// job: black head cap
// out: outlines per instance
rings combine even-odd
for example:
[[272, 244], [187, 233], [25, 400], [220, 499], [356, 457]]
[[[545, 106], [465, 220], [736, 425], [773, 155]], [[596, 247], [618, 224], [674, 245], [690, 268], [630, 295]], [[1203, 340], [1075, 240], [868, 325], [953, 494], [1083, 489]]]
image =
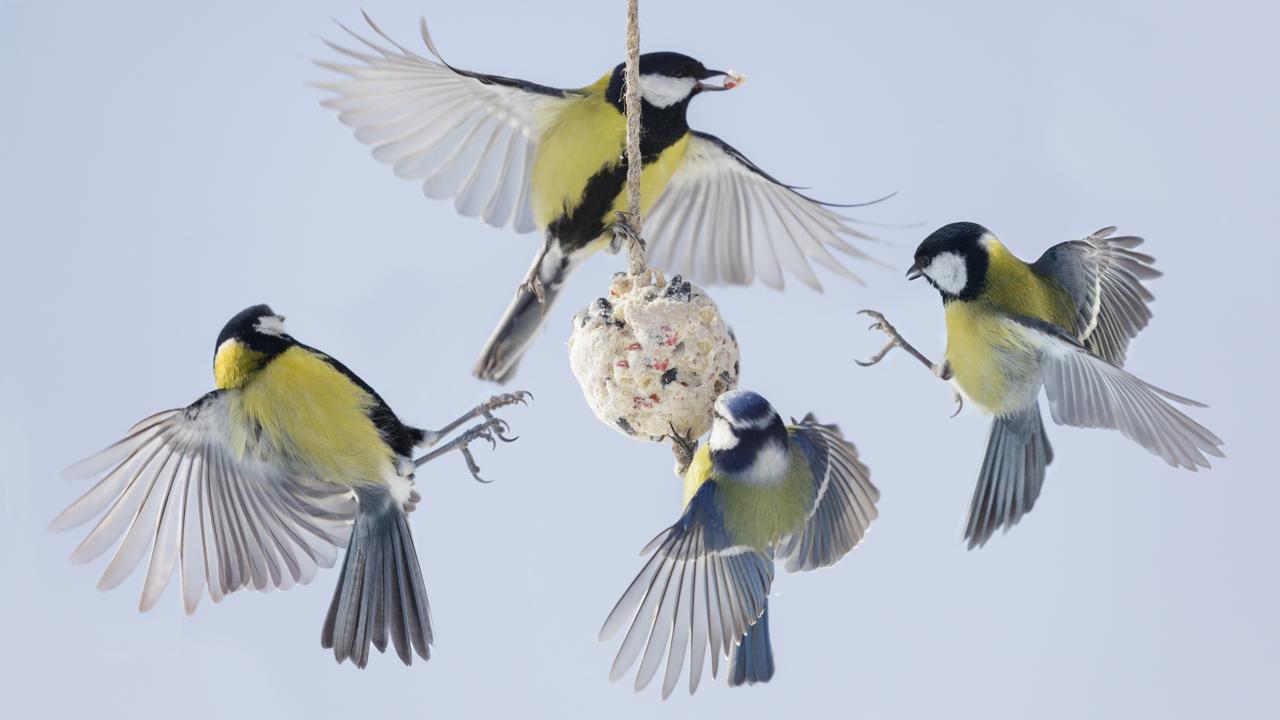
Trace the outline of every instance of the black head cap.
[[972, 222], [957, 222], [943, 226], [929, 235], [916, 249], [914, 262], [907, 275], [910, 280], [923, 276], [943, 295], [944, 300], [969, 300], [980, 294], [984, 286], [989, 262], [988, 252], [982, 239], [991, 232], [983, 226]]
[[[639, 58], [639, 75], [658, 75], [679, 80], [686, 78], [699, 81], [728, 74], [723, 71], [709, 69], [695, 58], [676, 52], [662, 51], [641, 54]], [[622, 90], [624, 82], [625, 62], [615, 66], [606, 95], [609, 101], [620, 106], [622, 102]], [[688, 97], [679, 106], [683, 107], [692, 96], [704, 90], [715, 89], [725, 89], [719, 86], [708, 86], [695, 81]]]
[[247, 308], [239, 312], [228, 321], [219, 335], [215, 347], [215, 353], [228, 339], [234, 339], [250, 349], [272, 355], [278, 354], [294, 343], [293, 339], [283, 331], [284, 317], [277, 314], [266, 304], [259, 304]]

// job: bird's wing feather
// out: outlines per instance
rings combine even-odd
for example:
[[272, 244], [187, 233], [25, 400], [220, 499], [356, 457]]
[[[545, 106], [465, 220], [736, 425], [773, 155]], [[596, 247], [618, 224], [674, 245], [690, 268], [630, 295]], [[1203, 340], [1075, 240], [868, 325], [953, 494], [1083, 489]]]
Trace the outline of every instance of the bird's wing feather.
[[802, 528], [785, 539], [778, 551], [778, 558], [787, 558], [786, 568], [789, 572], [806, 571], [833, 564], [859, 544], [878, 513], [875, 503], [879, 500], [879, 492], [870, 479], [869, 470], [860, 461], [855, 446], [843, 438], [837, 425], [821, 425], [811, 413], [789, 429], [792, 442], [805, 456], [815, 491], [814, 503]]
[[785, 270], [816, 290], [822, 289], [810, 263], [815, 262], [848, 279], [861, 283], [830, 251], [831, 247], [860, 260], [872, 259], [847, 241], [851, 239], [871, 239], [850, 226], [848, 220], [827, 204], [812, 199], [775, 179], [725, 142], [709, 134], [693, 132], [684, 159], [649, 213], [645, 224], [650, 265], [688, 276], [702, 284], [750, 284], [757, 278], [770, 287], [782, 289]]
[[453, 198], [456, 211], [465, 216], [478, 217], [493, 227], [513, 226], [519, 233], [535, 230], [530, 201], [530, 181], [537, 142], [538, 109], [567, 101], [578, 93], [519, 80], [458, 69], [446, 64], [435, 49], [424, 20], [421, 25], [422, 38], [434, 61], [398, 45], [365, 14], [366, 21], [382, 42], [374, 42], [344, 27], [364, 48], [358, 51], [325, 41], [355, 63], [316, 62], [348, 78], [317, 85], [336, 94], [322, 103], [338, 112], [340, 121], [353, 128], [358, 139], [371, 147], [376, 160], [392, 165], [397, 176], [421, 181], [424, 194], [433, 198]]
[[1200, 403], [1153, 386], [1103, 359], [1051, 324], [1033, 319], [1009, 316], [1038, 351], [1043, 385], [1050, 404], [1051, 415], [1056, 423], [1078, 427], [1115, 429], [1172, 465], [1192, 469], [1209, 466], [1205, 454], [1223, 458], [1221, 439], [1177, 409], [1174, 404], [1203, 407]]
[[773, 560], [753, 548], [735, 543], [725, 528], [714, 481], [707, 481], [693, 497], [679, 521], [659, 535], [644, 550], [653, 554], [614, 608], [603, 626], [599, 637], [606, 641], [625, 626], [629, 628], [612, 668], [611, 679], [619, 679], [644, 652], [635, 683], [637, 691], [648, 684], [667, 655], [663, 694], [668, 696], [679, 679], [686, 651], [691, 652], [689, 687], [692, 693], [698, 685], [705, 651], [710, 650], [713, 677], [718, 670], [719, 658], [727, 655], [763, 611], [773, 576]]
[[71, 556], [74, 562], [88, 562], [120, 542], [100, 581], [101, 590], [115, 587], [137, 568], [151, 549], [139, 609], [148, 610], [162, 593], [179, 565], [184, 605], [188, 613], [194, 612], [206, 584], [213, 601], [246, 586], [262, 591], [309, 582], [319, 567], [333, 566], [338, 548], [345, 544], [355, 506], [348, 489], [327, 490], [323, 485], [301, 481], [256, 460], [237, 458], [230, 448], [226, 393], [215, 390], [188, 407], [156, 414], [135, 426], [122, 441], [65, 471], [69, 477], [88, 477], [107, 471], [105, 477], [52, 521], [51, 530], [65, 530], [102, 514], [97, 524]]
[[1047, 251], [1031, 268], [1038, 273], [1055, 281], [1071, 294], [1077, 308], [1076, 339], [1101, 358], [1119, 367], [1123, 365], [1129, 341], [1148, 324], [1152, 316], [1149, 304], [1154, 298], [1143, 282], [1160, 276], [1152, 257], [1134, 250], [1144, 240], [1133, 236], [1112, 237], [1115, 227], [1108, 227], [1094, 233], [1085, 239], [1058, 244]]

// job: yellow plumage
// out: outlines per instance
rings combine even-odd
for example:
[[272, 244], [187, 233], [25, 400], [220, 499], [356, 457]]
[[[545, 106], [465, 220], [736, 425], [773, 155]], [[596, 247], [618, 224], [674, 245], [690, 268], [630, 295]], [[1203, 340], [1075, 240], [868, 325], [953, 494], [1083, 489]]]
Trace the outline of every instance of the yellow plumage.
[[[232, 446], [238, 457], [250, 456], [256, 443], [261, 442], [301, 465], [300, 469], [319, 479], [340, 484], [380, 483], [393, 468], [393, 452], [383, 439], [368, 414], [375, 401], [370, 395], [317, 354], [294, 345], [274, 358], [262, 368], [230, 398]], [[258, 437], [249, 436], [257, 429]]]
[[681, 507], [686, 507], [702, 485], [710, 478], [713, 468], [710, 456], [710, 452], [708, 444], [703, 444], [696, 452], [685, 474], [684, 489]]
[[1029, 317], [1052, 323], [1070, 331], [1074, 317], [1074, 308], [1071, 298], [1064, 289], [1040, 276], [993, 238], [985, 240], [989, 261], [983, 292], [974, 300], [951, 300], [945, 307], [947, 338], [946, 356], [954, 373], [955, 380], [968, 398], [987, 412], [999, 415], [1019, 409], [1026, 401], [1027, 385], [1033, 382], [1034, 363], [1018, 361], [1036, 351], [1025, 341], [1025, 335], [1006, 318], [1007, 314]]
[[259, 367], [265, 358], [265, 354], [250, 349], [234, 338], [225, 342], [217, 349], [214, 362], [214, 371], [216, 387], [223, 390], [237, 389], [243, 385]]
[[[604, 97], [611, 76], [606, 75], [595, 83], [581, 90], [586, 96], [545, 111], [539, 119], [540, 138], [532, 175], [532, 206], [534, 218], [539, 227], [545, 228], [558, 218], [570, 214], [581, 202], [589, 180], [603, 170], [612, 169], [622, 163], [625, 143], [625, 116]], [[687, 134], [665, 150], [643, 170], [641, 179], [642, 211], [646, 211], [658, 197], [683, 160], [688, 144]], [[625, 188], [614, 201], [612, 210], [626, 210]], [[606, 226], [612, 223], [611, 217], [606, 219]]]
[[708, 445], [704, 444], [699, 448], [686, 471], [682, 507], [687, 507], [700, 488], [709, 480], [717, 480], [716, 494], [723, 517], [724, 526], [735, 542], [761, 549], [769, 547], [800, 528], [813, 503], [813, 489], [812, 472], [801, 452], [789, 452], [787, 475], [773, 484], [755, 484], [736, 480], [731, 476], [717, 478]]

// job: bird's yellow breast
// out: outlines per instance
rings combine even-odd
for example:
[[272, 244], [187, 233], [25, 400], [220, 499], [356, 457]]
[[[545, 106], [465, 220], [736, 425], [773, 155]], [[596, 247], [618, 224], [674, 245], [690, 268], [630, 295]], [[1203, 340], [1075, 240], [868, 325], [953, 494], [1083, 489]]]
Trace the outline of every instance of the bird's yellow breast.
[[787, 475], [775, 484], [753, 484], [729, 477], [715, 477], [709, 447], [704, 444], [696, 453], [685, 475], [683, 507], [687, 507], [700, 488], [709, 480], [716, 479], [716, 495], [725, 529], [734, 543], [746, 545], [762, 550], [778, 543], [780, 539], [799, 530], [803, 525], [813, 501], [813, 485], [812, 476], [802, 453], [790, 452]]
[[[625, 144], [625, 116], [603, 96], [608, 80], [608, 76], [586, 90], [587, 95], [549, 110], [539, 120], [540, 139], [533, 166], [531, 199], [534, 219], [540, 228], [545, 228], [559, 218], [569, 215], [581, 204], [588, 182], [599, 173], [616, 168], [623, 163]], [[642, 212], [646, 212], [661, 193], [683, 160], [688, 144], [687, 134], [666, 149], [643, 169], [641, 180]], [[616, 195], [611, 209], [604, 218], [606, 227], [613, 223], [613, 211], [626, 210], [625, 188]]]
[[1071, 298], [1064, 289], [1040, 276], [993, 238], [986, 243], [989, 262], [983, 289], [976, 299], [966, 301], [956, 300], [946, 303], [947, 358], [954, 373], [955, 382], [970, 400], [988, 412], [999, 415], [1021, 409], [1038, 387], [1038, 363], [1035, 349], [1028, 344], [1025, 334], [1009, 316], [1027, 317], [1052, 323], [1070, 331], [1075, 316]]
[[295, 346], [272, 359], [235, 393], [231, 404], [233, 444], [241, 457], [265, 450], [286, 458], [299, 471], [307, 473], [318, 479], [343, 485], [379, 483], [393, 467], [393, 452], [383, 439], [368, 415], [374, 398], [315, 353]]
[[1039, 390], [1039, 371], [1038, 349], [1028, 341], [1028, 335], [1019, 324], [984, 301], [954, 301], [946, 304], [947, 351], [946, 356], [953, 371], [955, 382], [970, 400], [986, 411], [996, 415], [1005, 415], [1025, 407]]
[[713, 468], [710, 456], [709, 446], [704, 443], [696, 452], [685, 474], [684, 489], [681, 507], [685, 508], [704, 483], [710, 478]]

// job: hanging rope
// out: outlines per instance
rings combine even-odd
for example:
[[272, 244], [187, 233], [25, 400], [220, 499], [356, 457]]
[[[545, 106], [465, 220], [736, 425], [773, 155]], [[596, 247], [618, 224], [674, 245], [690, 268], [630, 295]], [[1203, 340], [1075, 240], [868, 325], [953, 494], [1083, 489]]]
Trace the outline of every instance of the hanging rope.
[[646, 271], [645, 249], [641, 236], [642, 229], [640, 184], [643, 162], [640, 147], [641, 96], [639, 82], [639, 47], [638, 0], [627, 0], [627, 21], [624, 106], [626, 118], [627, 190], [628, 202], [627, 223], [631, 232], [629, 247], [629, 270], [632, 275], [639, 275]]

